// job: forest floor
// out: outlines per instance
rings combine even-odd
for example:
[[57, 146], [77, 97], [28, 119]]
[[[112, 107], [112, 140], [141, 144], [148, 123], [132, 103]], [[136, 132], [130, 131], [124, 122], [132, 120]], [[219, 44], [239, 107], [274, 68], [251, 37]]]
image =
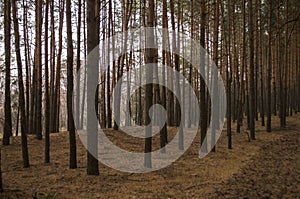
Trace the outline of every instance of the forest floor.
[[[216, 146], [217, 153], [211, 153], [202, 159], [198, 158], [199, 139], [195, 140], [192, 145], [181, 158], [168, 167], [161, 170], [145, 174], [135, 174], [123, 173], [99, 164], [100, 176], [86, 176], [86, 151], [79, 139], [77, 147], [78, 169], [72, 170], [68, 169], [69, 155], [68, 133], [51, 134], [51, 164], [43, 164], [44, 146], [44, 141], [39, 141], [30, 135], [28, 142], [31, 167], [26, 169], [22, 168], [21, 145], [20, 137], [12, 138], [11, 145], [6, 147], [2, 147], [2, 166], [4, 189], [4, 193], [0, 194], [0, 198], [32, 198], [32, 190], [36, 191], [39, 198], [162, 198], [300, 198], [300, 144], [299, 140], [300, 132], [300, 114], [287, 118], [287, 128], [280, 130], [278, 117], [274, 117], [272, 122], [273, 132], [269, 133], [257, 122], [256, 140], [249, 143], [247, 133], [238, 134], [233, 131], [233, 150], [227, 149], [227, 138], [225, 128]], [[125, 144], [130, 137], [123, 137], [123, 133], [108, 130], [106, 133], [110, 136], [112, 140], [118, 140], [121, 135]], [[176, 134], [176, 129], [171, 129], [171, 135]]]

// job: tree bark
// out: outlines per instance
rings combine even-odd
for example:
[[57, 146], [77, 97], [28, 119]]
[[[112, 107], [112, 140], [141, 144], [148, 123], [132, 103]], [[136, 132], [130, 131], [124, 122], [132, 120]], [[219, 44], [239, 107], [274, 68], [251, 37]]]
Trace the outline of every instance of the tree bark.
[[44, 108], [45, 114], [45, 157], [44, 161], [45, 163], [49, 163], [50, 161], [50, 138], [49, 134], [50, 120], [50, 107], [49, 84], [49, 80], [48, 55], [48, 27], [49, 7], [49, 0], [46, 0], [45, 21], [45, 110]]
[[42, 89], [42, 38], [41, 40], [42, 32], [42, 10], [43, 8], [42, 1], [38, 0], [36, 0], [36, 40], [35, 57], [36, 77], [36, 104], [35, 102], [36, 108], [36, 117], [35, 126], [36, 124], [35, 133], [38, 140], [42, 140]]
[[273, 1], [271, 0], [269, 0], [269, 12], [268, 31], [268, 59], [267, 78], [267, 118], [267, 132], [271, 132], [272, 131], [271, 126], [271, 119], [272, 121], [271, 114], [271, 92], [272, 70], [272, 39], [273, 35], [272, 30], [272, 26], [273, 8]]
[[24, 168], [28, 168], [30, 166], [29, 161], [28, 151], [27, 142], [27, 124], [25, 108], [25, 107], [24, 87], [23, 82], [22, 63], [20, 51], [20, 44], [19, 27], [17, 15], [17, 9], [16, 0], [12, 0], [13, 20], [14, 24], [15, 40], [15, 48], [17, 61], [18, 73], [19, 96], [19, 104], [21, 112], [21, 136], [22, 148], [23, 166]]
[[250, 0], [248, 1], [249, 11], [249, 34], [250, 50], [250, 55], [249, 60], [250, 58], [250, 85], [249, 104], [249, 108], [250, 126], [250, 136], [252, 140], [255, 140], [255, 82], [254, 78], [255, 74], [254, 59], [254, 42], [253, 15], [253, 4], [252, 0]]
[[[201, 72], [200, 89], [200, 115], [201, 121], [200, 119], [201, 135], [201, 152], [206, 153], [208, 149], [207, 148], [206, 133], [207, 135], [207, 119], [208, 115], [207, 114], [206, 99], [206, 95], [205, 74], [205, 56], [204, 54], [200, 52], [200, 60], [202, 60], [200, 64], [201, 64], [200, 68]], [[200, 44], [204, 49], [205, 47], [205, 39], [206, 13], [206, 0], [201, 0], [200, 5], [200, 12], [201, 16], [200, 21]]]
[[77, 58], [76, 63], [77, 67], [76, 70], [77, 74], [76, 85], [76, 113], [75, 111], [76, 125], [77, 129], [79, 129], [80, 125], [80, 98], [81, 94], [80, 91], [81, 73], [80, 69], [81, 67], [81, 20], [82, 10], [81, 12], [82, 6], [82, 1], [80, 0], [78, 2], [78, 18], [77, 37]]
[[9, 145], [10, 143], [10, 137], [12, 134], [12, 128], [11, 109], [11, 93], [10, 89], [11, 85], [11, 72], [10, 74], [11, 66], [11, 41], [10, 37], [11, 33], [11, 1], [9, 0], [5, 0], [4, 3], [4, 22], [5, 42], [5, 93], [4, 114], [4, 131], [2, 143], [4, 145]]
[[231, 99], [231, 92], [232, 70], [231, 63], [232, 65], [231, 48], [231, 33], [232, 35], [231, 27], [232, 5], [230, 0], [228, 0], [228, 39], [227, 43], [226, 41], [228, 58], [226, 58], [227, 66], [226, 72], [227, 90], [227, 127], [228, 145], [228, 149], [232, 149], [232, 138], [231, 123], [232, 118]]
[[[145, 133], [147, 138], [145, 140], [145, 145], [144, 150], [145, 154], [144, 161], [144, 165], [145, 167], [152, 168], [151, 154], [152, 148], [152, 126], [148, 124], [152, 123], [151, 122], [151, 120], [149, 112], [151, 105], [152, 107], [153, 93], [153, 87], [152, 83], [153, 75], [154, 68], [153, 70], [152, 66], [146, 68], [146, 82], [145, 105], [145, 112], [144, 110], [145, 124], [147, 126], [145, 129]], [[153, 28], [155, 27], [155, 5], [154, 0], [148, 0], [147, 3], [148, 3], [147, 26], [149, 28], [150, 28], [146, 33], [146, 46], [147, 46], [145, 54], [145, 64], [154, 64], [155, 62], [155, 49], [149, 48], [149, 46], [153, 46], [153, 45], [155, 41], [155, 37]]]
[[[213, 42], [213, 59], [216, 65], [216, 67], [214, 71], [213, 72], [213, 95], [214, 99], [217, 99], [218, 97], [219, 93], [218, 86], [218, 53], [219, 27], [219, 0], [214, 0], [214, 15], [215, 19], [214, 23]], [[214, 118], [212, 122], [212, 135], [211, 142], [213, 146], [216, 142], [216, 132], [222, 129], [219, 129], [219, 120], [217, 119], [215, 119], [219, 117], [219, 101], [217, 100], [214, 102], [211, 103], [213, 103], [215, 107], [215, 111], [212, 112], [212, 118]], [[212, 150], [214, 152], [216, 151], [216, 147], [214, 146]]]
[[71, 0], [66, 0], [66, 15], [67, 33], [68, 37], [67, 38], [67, 47], [68, 45], [67, 52], [67, 103], [68, 125], [69, 136], [70, 148], [70, 156], [69, 165], [70, 169], [74, 169], [77, 168], [76, 147], [75, 127], [73, 115], [73, 100], [72, 96], [74, 87], [73, 78], [73, 58], [74, 60], [73, 49], [72, 28], [72, 22], [71, 17], [72, 19], [71, 4]]
[[[87, 162], [87, 175], [99, 175], [98, 161], [89, 151], [98, 151], [98, 124], [96, 119], [90, 116], [92, 115], [88, 113], [87, 118], [87, 145], [88, 149]], [[98, 62], [92, 65], [93, 61], [88, 58], [87, 63], [87, 111], [90, 113], [94, 113], [96, 104], [95, 103], [95, 98], [92, 97], [95, 96], [95, 90], [92, 89], [97, 87], [99, 76], [99, 69]], [[87, 3], [87, 51], [88, 53], [92, 52], [97, 45], [98, 45], [97, 41], [98, 35], [97, 37], [98, 30], [94, 27], [97, 27], [96, 10], [96, 0], [88, 0]]]

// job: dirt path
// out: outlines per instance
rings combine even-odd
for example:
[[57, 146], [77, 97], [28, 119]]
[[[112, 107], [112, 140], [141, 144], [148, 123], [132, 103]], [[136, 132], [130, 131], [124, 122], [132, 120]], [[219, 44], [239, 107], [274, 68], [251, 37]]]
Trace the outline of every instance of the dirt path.
[[300, 159], [299, 130], [295, 129], [286, 132], [286, 134], [280, 138], [273, 141], [261, 148], [259, 153], [251, 159], [250, 163], [246, 167], [242, 168], [240, 172], [234, 175], [228, 180], [221, 185], [217, 187], [215, 192], [210, 198], [290, 198], [300, 198]]

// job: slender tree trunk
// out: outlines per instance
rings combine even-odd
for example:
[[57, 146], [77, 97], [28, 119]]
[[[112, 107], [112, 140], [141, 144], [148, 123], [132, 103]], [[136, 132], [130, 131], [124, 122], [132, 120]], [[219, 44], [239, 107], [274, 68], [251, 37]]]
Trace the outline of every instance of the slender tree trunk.
[[255, 11], [254, 9], [255, 16], [254, 21], [255, 29], [254, 27], [255, 35], [255, 61], [254, 59], [255, 65], [254, 63], [255, 71], [255, 120], [257, 121], [259, 120], [258, 111], [258, 103], [259, 95], [258, 91], [259, 79], [259, 42], [259, 29], [258, 25], [259, 21], [259, 6], [260, 0], [255, 0]]
[[20, 111], [20, 106], [18, 106], [17, 117], [16, 125], [16, 129], [15, 136], [17, 137], [18, 136], [19, 128], [19, 124], [20, 120], [19, 122], [20, 115], [19, 117]]
[[264, 106], [265, 100], [265, 96], [264, 75], [263, 58], [263, 42], [264, 44], [263, 36], [262, 13], [261, 6], [261, 2], [259, 2], [259, 6], [258, 10], [259, 14], [259, 27], [260, 25], [259, 36], [260, 43], [259, 47], [260, 61], [259, 60], [260, 66], [260, 91], [261, 105], [260, 109], [261, 123], [262, 126], [265, 126], [265, 104]]
[[232, 149], [232, 140], [231, 123], [232, 118], [231, 99], [231, 92], [232, 70], [231, 63], [232, 65], [231, 48], [231, 33], [232, 35], [231, 26], [232, 26], [231, 21], [232, 7], [231, 0], [228, 0], [228, 23], [229, 21], [228, 28], [228, 40], [226, 46], [227, 44], [227, 50], [228, 58], [226, 58], [227, 64], [226, 74], [227, 88], [227, 128], [228, 144], [228, 148], [231, 149]]
[[50, 123], [49, 132], [54, 132], [54, 120], [55, 122], [54, 113], [54, 105], [55, 99], [54, 101], [55, 93], [55, 51], [56, 53], [55, 46], [55, 33], [54, 14], [54, 0], [52, 0], [51, 3], [51, 26], [51, 39], [50, 58], [50, 99]]
[[5, 42], [5, 93], [4, 114], [4, 130], [3, 139], [2, 141], [3, 145], [9, 145], [10, 143], [10, 137], [12, 134], [12, 128], [11, 109], [11, 96], [10, 98], [11, 93], [10, 89], [11, 85], [11, 79], [10, 75], [11, 65], [11, 41], [10, 37], [11, 33], [11, 1], [9, 0], [5, 0], [4, 3], [4, 22]]
[[50, 161], [50, 139], [49, 135], [50, 119], [50, 109], [49, 82], [49, 77], [48, 58], [48, 25], [49, 5], [49, 0], [46, 0], [45, 20], [45, 111], [44, 109], [45, 113], [45, 158], [44, 162], [47, 163], [51, 162]]
[[[106, 75], [107, 71], [100, 71], [101, 77], [100, 76], [101, 80], [100, 90], [101, 88], [100, 95], [100, 125], [102, 128], [106, 128]], [[107, 36], [107, 31], [106, 33], [107, 25], [107, 17], [108, 19], [107, 12], [107, 11], [106, 4], [104, 8], [102, 8], [102, 40], [105, 41]], [[101, 49], [102, 56], [102, 60], [100, 60], [102, 66], [107, 67], [108, 61], [107, 63], [107, 58], [106, 54], [110, 54], [105, 52], [107, 50], [104, 42], [102, 42], [102, 51]], [[99, 14], [99, 27], [100, 25], [100, 12]], [[99, 2], [99, 12], [101, 6]], [[99, 28], [99, 33], [100, 31], [100, 26]]]
[[78, 16], [77, 39], [77, 51], [76, 70], [77, 74], [76, 85], [76, 106], [75, 110], [76, 110], [75, 116], [76, 120], [76, 125], [77, 129], [80, 129], [80, 99], [81, 95], [80, 91], [81, 75], [81, 70], [80, 72], [81, 64], [81, 20], [82, 10], [81, 12], [82, 6], [82, 1], [80, 0], [78, 0]]
[[[107, 126], [108, 128], [112, 128], [112, 117], [111, 102], [110, 104], [111, 99], [111, 95], [110, 86], [111, 86], [110, 81], [111, 70], [110, 57], [110, 53], [107, 53], [107, 64], [108, 62], [107, 71], [107, 78], [106, 76], [107, 85], [106, 83], [107, 89]], [[110, 38], [113, 34], [113, 27], [112, 29], [113, 23], [113, 19], [112, 4], [112, 0], [109, 0], [109, 13], [108, 30], [108, 38]], [[108, 48], [107, 51], [111, 50], [109, 49], [111, 44], [110, 41], [110, 39], [108, 39], [108, 45], [107, 43]]]
[[[164, 153], [166, 151], [165, 148], [164, 148], [167, 142], [167, 124], [166, 122], [160, 132], [160, 146], [162, 149], [160, 150]], [[167, 52], [165, 50], [168, 44], [167, 43], [168, 39], [168, 35], [165, 34], [167, 34], [164, 30], [163, 33], [163, 41], [164, 41], [162, 45], [163, 45], [163, 58], [162, 63], [164, 67], [166, 63], [166, 56]], [[165, 0], [163, 0], [163, 27], [164, 29], [168, 29], [168, 25], [167, 10], [167, 1]], [[166, 89], [163, 85], [161, 88], [161, 99], [162, 105], [165, 109], [167, 108], [166, 97]], [[165, 83], [166, 81], [166, 73], [165, 68], [163, 68], [162, 73], [162, 82]]]
[[23, 164], [24, 168], [28, 168], [30, 166], [29, 161], [28, 153], [27, 140], [27, 124], [25, 108], [25, 107], [24, 87], [23, 82], [22, 63], [20, 51], [20, 44], [19, 27], [17, 13], [17, 9], [16, 0], [12, 0], [13, 18], [14, 23], [15, 41], [15, 47], [17, 63], [18, 71], [18, 75], [19, 95], [19, 104], [21, 112], [21, 132], [22, 150]]
[[84, 1], [83, 4], [83, 26], [84, 44], [84, 73], [83, 90], [83, 95], [82, 99], [81, 112], [80, 129], [84, 128], [83, 127], [84, 115], [85, 102], [86, 100], [85, 98], [87, 78], [87, 39], [86, 22], [87, 21], [86, 14], [86, 1]]
[[[206, 94], [205, 75], [205, 56], [202, 52], [200, 55], [201, 64], [200, 69], [201, 67], [201, 74], [202, 76], [200, 82], [200, 114], [201, 121], [200, 119], [201, 135], [201, 152], [206, 153], [208, 149], [207, 148], [206, 136], [207, 132], [207, 120], [208, 114], [207, 116], [206, 98]], [[205, 39], [206, 13], [206, 0], [201, 0], [200, 5], [200, 12], [201, 16], [200, 21], [200, 44], [204, 49], [205, 47]]]
[[282, 128], [284, 126], [282, 118], [282, 114], [284, 113], [283, 108], [283, 96], [284, 98], [283, 89], [283, 77], [282, 56], [282, 50], [281, 46], [282, 44], [281, 40], [282, 34], [281, 34], [279, 29], [280, 29], [279, 25], [281, 24], [281, 13], [280, 11], [281, 7], [282, 6], [278, 5], [277, 10], [277, 26], [278, 36], [276, 44], [277, 50], [277, 68], [278, 72], [279, 90], [279, 112], [280, 124]]
[[[219, 0], [214, 0], [214, 15], [215, 19], [214, 23], [213, 42], [213, 58], [216, 65], [216, 69], [213, 72], [213, 95], [214, 99], [219, 99], [218, 98], [219, 93], [218, 86], [218, 59], [219, 53], [218, 55], [218, 50], [219, 44], [218, 46], [219, 38]], [[220, 130], [219, 127], [219, 120], [217, 119], [213, 119], [212, 124], [212, 135], [211, 142], [213, 146], [216, 142], [216, 132]], [[212, 118], [218, 118], [219, 116], [219, 101], [217, 100], [215, 102], [211, 102], [213, 103], [215, 107], [215, 111], [212, 112]], [[216, 151], [216, 147], [214, 146], [212, 150], [214, 152]]]
[[[281, 127], [284, 128], [286, 127], [286, 122], [287, 108], [288, 90], [288, 68], [290, 67], [289, 64], [289, 40], [289, 26], [287, 23], [285, 26], [285, 36], [284, 40], [285, 44], [284, 52], [283, 75], [283, 92], [281, 104], [282, 108], [282, 112], [280, 120]], [[288, 19], [289, 6], [288, 1], [285, 1], [285, 21], [288, 21], [289, 17]]]
[[30, 53], [28, 33], [28, 25], [27, 12], [28, 8], [27, 1], [23, 0], [23, 26], [24, 32], [23, 30], [24, 42], [25, 58], [26, 76], [26, 113], [27, 123], [28, 125], [30, 121], [29, 118], [30, 120], [29, 114], [30, 116], [30, 72], [31, 74], [30, 67]]
[[66, 0], [66, 13], [67, 35], [68, 35], [67, 42], [67, 47], [68, 45], [67, 52], [67, 103], [68, 125], [69, 136], [70, 148], [70, 159], [69, 166], [72, 170], [73, 169], [77, 168], [76, 147], [75, 127], [73, 115], [73, 101], [72, 97], [74, 85], [73, 80], [73, 61], [74, 57], [73, 52], [72, 28], [72, 22], [71, 17], [72, 19], [71, 4], [71, 0]]
[[[192, 111], [191, 94], [191, 89], [189, 89], [189, 94], [188, 113], [188, 128], [191, 128], [192, 122]], [[191, 31], [190, 29], [191, 35], [191, 39], [194, 39], [194, 7], [194, 0], [191, 0], [191, 23]], [[189, 64], [189, 75], [188, 80], [190, 85], [192, 85], [193, 78], [192, 80], [193, 67], [192, 64]], [[194, 48], [192, 44], [190, 55], [192, 61], [193, 59]]]
[[35, 132], [37, 139], [42, 140], [42, 37], [41, 39], [42, 33], [42, 5], [42, 1], [38, 0], [36, 0], [36, 40], [35, 57], [36, 77], [37, 82], [36, 87], [36, 117], [35, 126], [36, 124]]
[[[152, 126], [150, 125], [151, 121], [150, 115], [148, 114], [151, 106], [152, 106], [153, 92], [153, 85], [151, 84], [153, 77], [153, 73], [154, 69], [151, 66], [146, 68], [146, 82], [145, 105], [144, 113], [145, 121], [145, 125], [148, 125], [145, 129], [145, 133], [147, 138], [145, 140], [145, 145], [144, 150], [145, 154], [144, 161], [144, 166], [150, 168], [152, 167], [151, 155], [152, 147]], [[150, 29], [147, 31], [146, 38], [146, 46], [147, 46], [145, 54], [145, 63], [148, 64], [154, 64], [155, 62], [156, 55], [156, 50], [148, 47], [153, 45], [155, 41], [154, 29]], [[149, 0], [147, 1], [148, 5], [147, 22], [147, 27], [152, 28], [155, 26], [155, 7], [154, 0]]]
[[[167, 97], [169, 98], [167, 99], [168, 105], [168, 109], [167, 107], [168, 113], [168, 125], [171, 126], [175, 126], [175, 119], [174, 100], [174, 93], [168, 90], [167, 93], [168, 93]], [[175, 31], [175, 13], [174, 0], [170, 0], [170, 6], [171, 22], [172, 30]], [[168, 83], [168, 88], [171, 90], [173, 90], [174, 84], [174, 75], [173, 71], [169, 71], [168, 69], [167, 79]], [[167, 52], [169, 62], [168, 65], [169, 67], [173, 67], [172, 58], [172, 56], [170, 52]], [[176, 41], [175, 35], [173, 33], [172, 38], [172, 44], [175, 45]], [[174, 48], [173, 45], [172, 47]]]
[[237, 130], [238, 133], [242, 132], [241, 131], [241, 127], [243, 124], [244, 108], [245, 100], [245, 82], [243, 77], [244, 77], [246, 65], [247, 65], [246, 62], [246, 23], [245, 4], [245, 0], [242, 0], [242, 16], [243, 20], [242, 43], [242, 54], [241, 79], [241, 83], [240, 87], [241, 91], [241, 97], [239, 103], [239, 107], [240, 107], [238, 115]]
[[250, 54], [250, 58], [249, 56], [250, 62], [250, 88], [249, 103], [249, 107], [250, 125], [250, 136], [252, 140], [255, 140], [255, 82], [254, 78], [255, 74], [254, 59], [254, 42], [253, 15], [253, 4], [252, 0], [250, 0], [248, 1], [249, 11], [249, 30]]
[[267, 132], [271, 132], [272, 128], [271, 130], [271, 91], [272, 71], [272, 39], [273, 35], [272, 30], [272, 26], [273, 8], [273, 1], [271, 0], [269, 0], [269, 13], [268, 32], [268, 59], [267, 78], [267, 118]]
[[52, 106], [53, 112], [53, 116], [52, 114], [53, 122], [53, 132], [59, 132], [59, 116], [60, 96], [60, 89], [61, 69], [61, 60], [62, 52], [63, 30], [64, 12], [65, 4], [64, 0], [60, 0], [60, 15], [59, 34], [59, 43], [57, 55], [56, 72], [55, 86], [54, 93], [53, 108]]
[[[88, 113], [87, 118], [87, 145], [88, 149], [87, 164], [87, 175], [99, 175], [98, 160], [89, 152], [91, 151], [98, 152], [98, 125], [96, 118], [92, 117], [92, 115]], [[98, 83], [99, 75], [99, 67], [98, 61], [95, 63], [88, 58], [87, 63], [87, 112], [94, 112], [96, 104], [95, 103], [95, 98], [92, 97], [95, 96], [95, 91]], [[97, 41], [98, 35], [97, 37], [98, 30], [94, 27], [97, 27], [96, 10], [96, 0], [88, 0], [87, 3], [87, 52], [90, 53], [98, 45]]]
[[[128, 32], [128, 26], [130, 19], [132, 9], [132, 5], [133, 1], [132, 0], [130, 1], [124, 1], [123, 4], [122, 8], [124, 13], [123, 20], [122, 31], [123, 29], [123, 38], [122, 49], [127, 49], [127, 41], [128, 35], [127, 30]], [[115, 98], [115, 104], [114, 102], [115, 110], [114, 108], [115, 114], [114, 130], [118, 130], [120, 128], [119, 127], [116, 121], [120, 121], [120, 101], [121, 91], [119, 86], [119, 90], [116, 90], [114, 98]], [[126, 58], [125, 54], [122, 54], [119, 59], [118, 62], [117, 77], [117, 81], [122, 81], [123, 72], [124, 70], [125, 58]]]

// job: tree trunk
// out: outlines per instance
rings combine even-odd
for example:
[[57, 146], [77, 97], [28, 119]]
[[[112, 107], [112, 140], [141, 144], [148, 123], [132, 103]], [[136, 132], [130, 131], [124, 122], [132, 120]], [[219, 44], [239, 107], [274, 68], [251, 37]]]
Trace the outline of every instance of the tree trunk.
[[[206, 95], [205, 74], [205, 56], [202, 52], [200, 55], [201, 64], [200, 69], [201, 67], [201, 77], [202, 75], [200, 82], [200, 114], [201, 121], [200, 119], [201, 135], [201, 152], [206, 153], [208, 149], [207, 148], [206, 136], [207, 132], [207, 119], [208, 115], [207, 114], [206, 99]], [[205, 39], [206, 13], [206, 0], [201, 0], [200, 5], [200, 12], [201, 16], [200, 21], [200, 44], [204, 49], [205, 47]]]
[[42, 140], [42, 38], [41, 40], [42, 32], [42, 10], [43, 4], [42, 6], [42, 1], [38, 0], [36, 0], [36, 40], [35, 57], [36, 77], [37, 82], [36, 83], [36, 104], [35, 102], [36, 108], [36, 117], [35, 126], [36, 124], [35, 133], [38, 140]]
[[60, 96], [60, 89], [61, 69], [61, 60], [62, 52], [63, 30], [64, 12], [65, 4], [64, 0], [60, 0], [60, 14], [59, 33], [59, 45], [57, 55], [57, 60], [56, 66], [57, 66], [56, 70], [55, 89], [54, 87], [53, 105], [52, 110], [53, 108], [53, 114], [51, 117], [53, 121], [52, 125], [52, 132], [59, 132], [59, 116]]
[[[112, 117], [111, 102], [110, 104], [111, 99], [111, 95], [110, 86], [111, 86], [110, 81], [111, 78], [110, 77], [111, 73], [110, 68], [111, 68], [110, 61], [110, 53], [106, 53], [108, 54], [107, 61], [108, 64], [107, 69], [107, 78], [106, 76], [107, 85], [106, 83], [107, 89], [107, 126], [108, 128], [112, 128]], [[110, 38], [113, 34], [113, 19], [112, 4], [112, 0], [109, 0], [109, 13], [108, 30], [108, 36], [106, 37]], [[110, 39], [108, 39], [108, 45], [107, 43], [108, 48], [107, 51], [111, 50], [109, 49], [111, 44], [110, 41]]]
[[[167, 124], [166, 122], [160, 132], [160, 144], [161, 150], [163, 153], [166, 152], [165, 148], [164, 148], [167, 143]], [[163, 27], [164, 29], [168, 29], [167, 7], [167, 1], [165, 0], [163, 0]], [[167, 108], [166, 97], [166, 89], [163, 85], [160, 90], [161, 94], [160, 94], [162, 106], [166, 109]], [[163, 49], [167, 49], [166, 48], [167, 44], [168, 45], [166, 41], [167, 41], [168, 35], [165, 34], [167, 34], [164, 30], [163, 32]], [[163, 68], [162, 73], [162, 82], [165, 83], [166, 81], [166, 73], [165, 68]], [[166, 53], [168, 53], [164, 50], [163, 51], [163, 58], [162, 63], [164, 67], [166, 64]]]
[[271, 132], [272, 131], [271, 126], [271, 92], [272, 70], [272, 39], [273, 35], [272, 30], [272, 26], [273, 8], [273, 1], [271, 0], [269, 0], [269, 13], [268, 32], [268, 59], [267, 78], [267, 132]]
[[[127, 40], [128, 34], [127, 36], [128, 26], [132, 9], [132, 5], [133, 1], [124, 1], [122, 7], [124, 15], [123, 18], [122, 30], [124, 35], [123, 34], [122, 49], [127, 49]], [[120, 90], [116, 90], [114, 98], [115, 98], [115, 104], [114, 102], [115, 109], [114, 107], [115, 115], [114, 130], [118, 130], [120, 128], [119, 127], [116, 121], [120, 121], [120, 100], [121, 92], [120, 87], [117, 88]], [[123, 54], [119, 57], [118, 62], [117, 77], [117, 81], [122, 81], [123, 72], [124, 68], [125, 60], [125, 54]]]
[[[215, 19], [214, 23], [213, 42], [213, 59], [216, 65], [216, 67], [214, 71], [213, 72], [213, 95], [214, 99], [217, 99], [218, 97], [219, 93], [218, 86], [218, 54], [219, 26], [219, 0], [214, 0], [214, 15]], [[212, 134], [211, 143], [213, 146], [216, 142], [216, 132], [222, 129], [219, 129], [219, 120], [217, 119], [213, 119], [212, 124]], [[211, 103], [213, 103], [215, 107], [215, 111], [212, 112], [212, 118], [218, 118], [219, 116], [219, 101], [217, 100], [214, 102]], [[212, 150], [214, 152], [216, 151], [216, 147], [214, 146]]]
[[[146, 82], [145, 105], [144, 113], [145, 121], [145, 125], [148, 125], [145, 129], [145, 133], [147, 138], [145, 140], [145, 146], [144, 150], [145, 154], [144, 161], [144, 166], [148, 168], [152, 168], [151, 154], [152, 148], [152, 126], [148, 124], [152, 123], [151, 122], [151, 120], [149, 112], [151, 105], [152, 107], [153, 93], [153, 87], [152, 83], [153, 75], [153, 70], [152, 66], [146, 68]], [[156, 53], [156, 49], [149, 48], [149, 46], [153, 46], [155, 39], [154, 30], [151, 28], [154, 28], [155, 24], [155, 7], [154, 0], [149, 0], [147, 1], [148, 5], [147, 26], [151, 29], [147, 30], [146, 38], [146, 41], [145, 64], [153, 64], [155, 63]]]
[[50, 122], [49, 132], [54, 132], [54, 109], [55, 106], [54, 105], [55, 99], [54, 101], [55, 93], [55, 54], [56, 50], [55, 45], [55, 33], [54, 14], [54, 0], [52, 0], [51, 3], [51, 26], [51, 39], [50, 58], [50, 99], [50, 119], [49, 124]]
[[231, 123], [232, 118], [231, 99], [231, 92], [232, 70], [231, 63], [232, 65], [231, 48], [231, 33], [232, 35], [231, 27], [232, 5], [230, 0], [228, 0], [228, 38], [227, 42], [225, 42], [226, 47], [228, 56], [228, 58], [226, 57], [227, 68], [226, 71], [227, 91], [227, 127], [228, 145], [228, 149], [232, 149], [232, 140]]
[[68, 125], [69, 136], [70, 148], [70, 160], [69, 165], [70, 169], [74, 169], [77, 168], [76, 147], [75, 127], [73, 115], [73, 101], [72, 97], [74, 85], [73, 80], [73, 61], [74, 57], [73, 52], [72, 28], [72, 22], [71, 17], [72, 19], [71, 6], [71, 0], [66, 0], [66, 15], [67, 33], [68, 37], [67, 38], [67, 47], [68, 45], [67, 52], [67, 103]]
[[19, 120], [20, 116], [19, 118], [20, 110], [20, 106], [18, 106], [17, 116], [16, 125], [16, 129], [15, 136], [18, 137], [19, 129], [19, 123], [20, 121]]
[[241, 82], [240, 89], [241, 93], [240, 94], [241, 96], [239, 102], [239, 108], [237, 126], [237, 132], [240, 133], [241, 131], [241, 127], [243, 124], [244, 109], [245, 99], [245, 82], [243, 77], [244, 77], [246, 65], [247, 65], [246, 62], [246, 23], [245, 4], [245, 0], [242, 0], [242, 14], [243, 26], [242, 37], [242, 41], [241, 46], [242, 44], [242, 50], [241, 55], [242, 53], [241, 74]]
[[[27, 12], [28, 8], [27, 1], [23, 0], [23, 27], [25, 31], [23, 31], [24, 39], [25, 60], [26, 74], [26, 112], [27, 124], [29, 124], [30, 106], [30, 72], [31, 74], [30, 65], [30, 47], [29, 49], [28, 25]], [[25, 3], [26, 1], [26, 5]]]
[[259, 60], [260, 66], [259, 64], [260, 70], [260, 94], [261, 102], [260, 107], [261, 125], [264, 126], [265, 126], [265, 104], [264, 106], [265, 100], [265, 96], [264, 75], [263, 58], [263, 37], [263, 32], [262, 17], [261, 2], [259, 2], [259, 9], [258, 7], [260, 25], [259, 35], [260, 44], [259, 46], [260, 62]]
[[75, 111], [76, 125], [77, 129], [80, 129], [80, 98], [81, 94], [80, 92], [81, 74], [81, 70], [80, 72], [81, 64], [81, 17], [82, 1], [80, 0], [78, 2], [78, 18], [77, 37], [77, 57], [76, 64], [77, 66], [76, 71], [77, 75], [76, 84], [76, 106]]
[[17, 9], [16, 0], [12, 0], [13, 18], [14, 23], [15, 41], [15, 47], [17, 63], [18, 71], [18, 75], [19, 95], [19, 103], [21, 114], [21, 132], [22, 150], [23, 164], [24, 168], [28, 168], [30, 166], [29, 161], [28, 153], [27, 140], [27, 124], [25, 108], [25, 107], [24, 87], [23, 82], [22, 63], [20, 51], [20, 44], [19, 27], [17, 15]]
[[250, 136], [252, 140], [255, 140], [255, 82], [254, 78], [255, 74], [254, 59], [254, 38], [253, 19], [253, 4], [252, 0], [250, 0], [248, 1], [249, 11], [249, 30], [250, 54], [250, 58], [249, 56], [250, 62], [250, 85], [249, 104], [249, 108], [250, 126]]
[[4, 114], [4, 130], [3, 139], [2, 141], [3, 145], [9, 145], [10, 143], [10, 137], [12, 134], [12, 129], [11, 108], [11, 96], [10, 98], [11, 93], [10, 89], [11, 85], [11, 79], [10, 75], [11, 65], [11, 38], [10, 40], [11, 34], [11, 1], [9, 0], [5, 0], [4, 3], [4, 23], [5, 29], [4, 27], [5, 35], [5, 93]]
[[[187, 123], [188, 128], [191, 128], [192, 124], [192, 110], [191, 95], [191, 89], [189, 89], [189, 94], [188, 113], [188, 125]], [[191, 25], [190, 29], [191, 35], [191, 39], [194, 39], [194, 6], [194, 0], [191, 0], [191, 22], [190, 20]], [[188, 80], [190, 85], [192, 85], [193, 78], [192, 74], [193, 72], [193, 68], [192, 64], [189, 64], [189, 75]], [[192, 44], [190, 55], [192, 61], [193, 59], [194, 47]]]
[[46, 0], [45, 20], [45, 111], [44, 109], [45, 113], [45, 157], [44, 161], [45, 163], [49, 163], [50, 161], [50, 138], [49, 134], [50, 120], [50, 109], [49, 82], [49, 77], [48, 58], [48, 27], [49, 7], [49, 0]]
[[86, 97], [85, 93], [86, 93], [87, 73], [87, 39], [86, 22], [87, 18], [86, 17], [86, 1], [84, 1], [83, 4], [83, 17], [84, 15], [83, 22], [83, 26], [84, 44], [84, 72], [83, 89], [83, 94], [81, 108], [81, 112], [80, 129], [82, 129], [83, 128], [84, 116], [85, 101], [86, 101], [85, 97]]
[[[98, 123], [96, 119], [91, 114], [87, 114], [87, 145], [88, 149], [87, 164], [87, 175], [99, 175], [98, 161], [89, 151], [98, 152]], [[87, 109], [88, 113], [94, 113], [96, 104], [95, 103], [95, 97], [94, 99], [96, 88], [98, 83], [99, 75], [99, 68], [98, 59], [96, 62], [88, 58], [87, 63]], [[97, 41], [98, 35], [98, 30], [94, 27], [97, 27], [96, 10], [96, 0], [88, 0], [87, 3], [87, 52], [90, 53], [98, 45]]]

